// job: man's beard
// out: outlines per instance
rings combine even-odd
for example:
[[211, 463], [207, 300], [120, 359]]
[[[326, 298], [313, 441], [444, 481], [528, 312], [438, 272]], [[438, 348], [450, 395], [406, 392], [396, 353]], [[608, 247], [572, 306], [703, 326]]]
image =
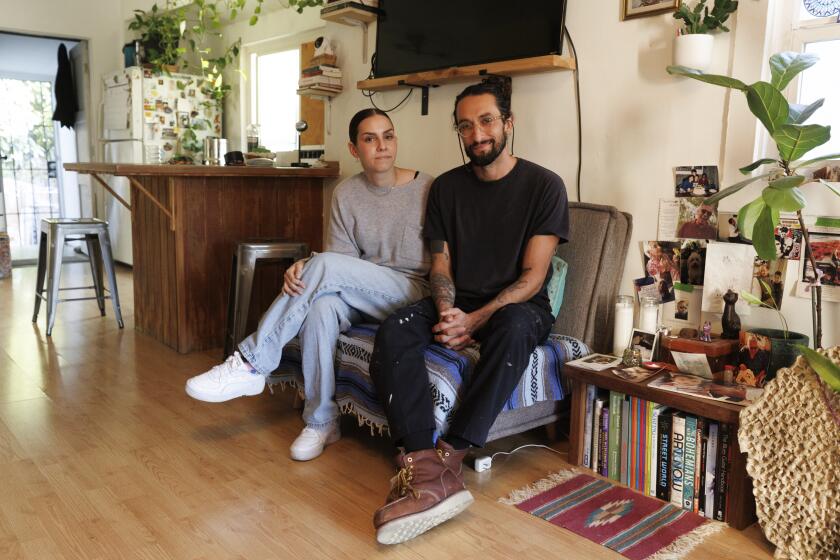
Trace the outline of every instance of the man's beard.
[[494, 137], [491, 150], [483, 155], [476, 155], [472, 150], [472, 145], [465, 149], [466, 154], [472, 164], [481, 167], [487, 166], [493, 163], [504, 150], [506, 146], [506, 135], [503, 134], [501, 142], [499, 144]]

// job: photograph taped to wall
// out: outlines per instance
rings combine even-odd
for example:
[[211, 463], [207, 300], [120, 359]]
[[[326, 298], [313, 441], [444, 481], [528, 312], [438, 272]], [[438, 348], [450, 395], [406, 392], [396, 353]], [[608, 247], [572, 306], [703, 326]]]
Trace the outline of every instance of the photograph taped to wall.
[[776, 227], [774, 232], [777, 252], [777, 259], [782, 259], [799, 260], [801, 254], [802, 240], [802, 231], [799, 223], [796, 217], [781, 217], [779, 223]]
[[[815, 228], [809, 228], [810, 234], [810, 247], [813, 253], [817, 268], [821, 273], [822, 297], [824, 301], [840, 302], [840, 235], [830, 235], [814, 233]], [[813, 269], [807, 253], [800, 260], [799, 282], [797, 282], [796, 296], [810, 298], [809, 286], [814, 277]]]
[[752, 242], [742, 236], [738, 224], [738, 212], [718, 211], [718, 240], [733, 243], [744, 243], [749, 244]]
[[675, 11], [679, 6], [681, 0], [622, 0], [622, 20], [625, 20], [640, 17]]
[[718, 167], [711, 165], [679, 166], [674, 169], [675, 196], [680, 197], [706, 197], [718, 192], [720, 187], [719, 178]]
[[675, 237], [682, 239], [688, 238], [697, 239], [716, 240], [718, 233], [717, 204], [706, 204], [705, 199], [701, 197], [679, 198], [679, 207]]
[[771, 261], [763, 260], [756, 256], [754, 261], [752, 285], [750, 292], [765, 304], [781, 310], [782, 301], [784, 293], [784, 285], [787, 269], [787, 260], [783, 259], [778, 259]]
[[682, 327], [699, 325], [701, 316], [702, 287], [679, 283], [674, 283], [674, 290], [675, 300], [664, 305], [662, 310], [663, 322], [670, 326], [677, 326]]
[[680, 267], [679, 263], [680, 243], [671, 241], [649, 241], [641, 242], [641, 246], [646, 276], [653, 278], [657, 291], [656, 299], [661, 302], [673, 301], [673, 283], [680, 280]]
[[660, 291], [660, 285], [653, 276], [646, 276], [644, 277], [633, 280], [635, 290], [637, 297], [637, 301], [641, 302], [643, 298], [650, 298], [655, 300], [660, 303], [663, 303], [661, 299], [662, 295]]
[[686, 240], [681, 243], [679, 265], [681, 283], [696, 286], [702, 286], [704, 283], [706, 260], [707, 241], [703, 240]]
[[751, 287], [755, 250], [751, 245], [729, 243], [711, 242], [707, 245], [703, 295], [701, 307], [702, 311], [717, 313], [722, 313], [724, 308], [723, 295], [730, 289], [739, 294], [743, 291], [749, 291]]

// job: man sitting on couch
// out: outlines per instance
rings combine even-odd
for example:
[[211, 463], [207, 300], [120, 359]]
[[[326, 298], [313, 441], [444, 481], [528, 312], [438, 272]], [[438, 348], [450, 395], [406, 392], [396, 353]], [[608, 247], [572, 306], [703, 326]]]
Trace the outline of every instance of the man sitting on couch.
[[[396, 312], [383, 323], [377, 334], [369, 371], [387, 415], [390, 432], [395, 444], [404, 448], [398, 458], [400, 470], [385, 504], [373, 517], [378, 541], [386, 545], [405, 541], [462, 512], [474, 500], [462, 481], [461, 462], [470, 445], [483, 446], [490, 428], [524, 372], [534, 348], [548, 337], [554, 322], [546, 290], [552, 256], [558, 243], [568, 240], [568, 207], [565, 186], [557, 174], [511, 154], [504, 149], [513, 128], [509, 79], [490, 78], [467, 88], [455, 99], [455, 126], [471, 163], [442, 174], [432, 185], [427, 205], [424, 235], [430, 242], [432, 265], [430, 276], [432, 296]], [[456, 350], [480, 341], [482, 354], [471, 378], [465, 380], [461, 402], [452, 419], [445, 440], [434, 440], [435, 421], [423, 351], [434, 341]]]

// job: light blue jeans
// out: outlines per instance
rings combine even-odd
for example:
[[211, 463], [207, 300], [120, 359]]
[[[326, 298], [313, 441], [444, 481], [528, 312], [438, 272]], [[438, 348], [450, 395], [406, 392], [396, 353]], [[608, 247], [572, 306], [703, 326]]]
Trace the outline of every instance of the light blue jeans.
[[257, 330], [237, 346], [243, 357], [261, 374], [267, 376], [277, 368], [281, 360], [284, 346], [295, 336], [300, 336], [305, 397], [303, 418], [307, 425], [321, 426], [335, 420], [340, 415], [334, 399], [335, 387], [334, 359], [339, 335], [364, 317], [381, 322], [396, 310], [428, 295], [428, 284], [424, 281], [409, 277], [392, 269], [349, 256], [333, 253], [319, 253], [310, 259], [303, 268], [301, 279], [306, 286], [302, 294], [292, 297], [281, 293], [262, 317]]

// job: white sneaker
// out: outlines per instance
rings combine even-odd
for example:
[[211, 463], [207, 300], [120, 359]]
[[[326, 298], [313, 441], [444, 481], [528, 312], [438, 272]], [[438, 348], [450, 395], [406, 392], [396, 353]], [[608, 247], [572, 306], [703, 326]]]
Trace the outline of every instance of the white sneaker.
[[224, 402], [238, 397], [258, 395], [263, 391], [266, 383], [265, 378], [243, 360], [238, 352], [234, 352], [227, 360], [204, 373], [191, 378], [186, 383], [186, 393], [195, 399], [207, 402]]
[[341, 436], [338, 422], [335, 422], [321, 428], [307, 425], [295, 440], [290, 447], [290, 453], [293, 460], [300, 461], [307, 461], [318, 457], [323, 451], [325, 446], [333, 443], [339, 440]]

